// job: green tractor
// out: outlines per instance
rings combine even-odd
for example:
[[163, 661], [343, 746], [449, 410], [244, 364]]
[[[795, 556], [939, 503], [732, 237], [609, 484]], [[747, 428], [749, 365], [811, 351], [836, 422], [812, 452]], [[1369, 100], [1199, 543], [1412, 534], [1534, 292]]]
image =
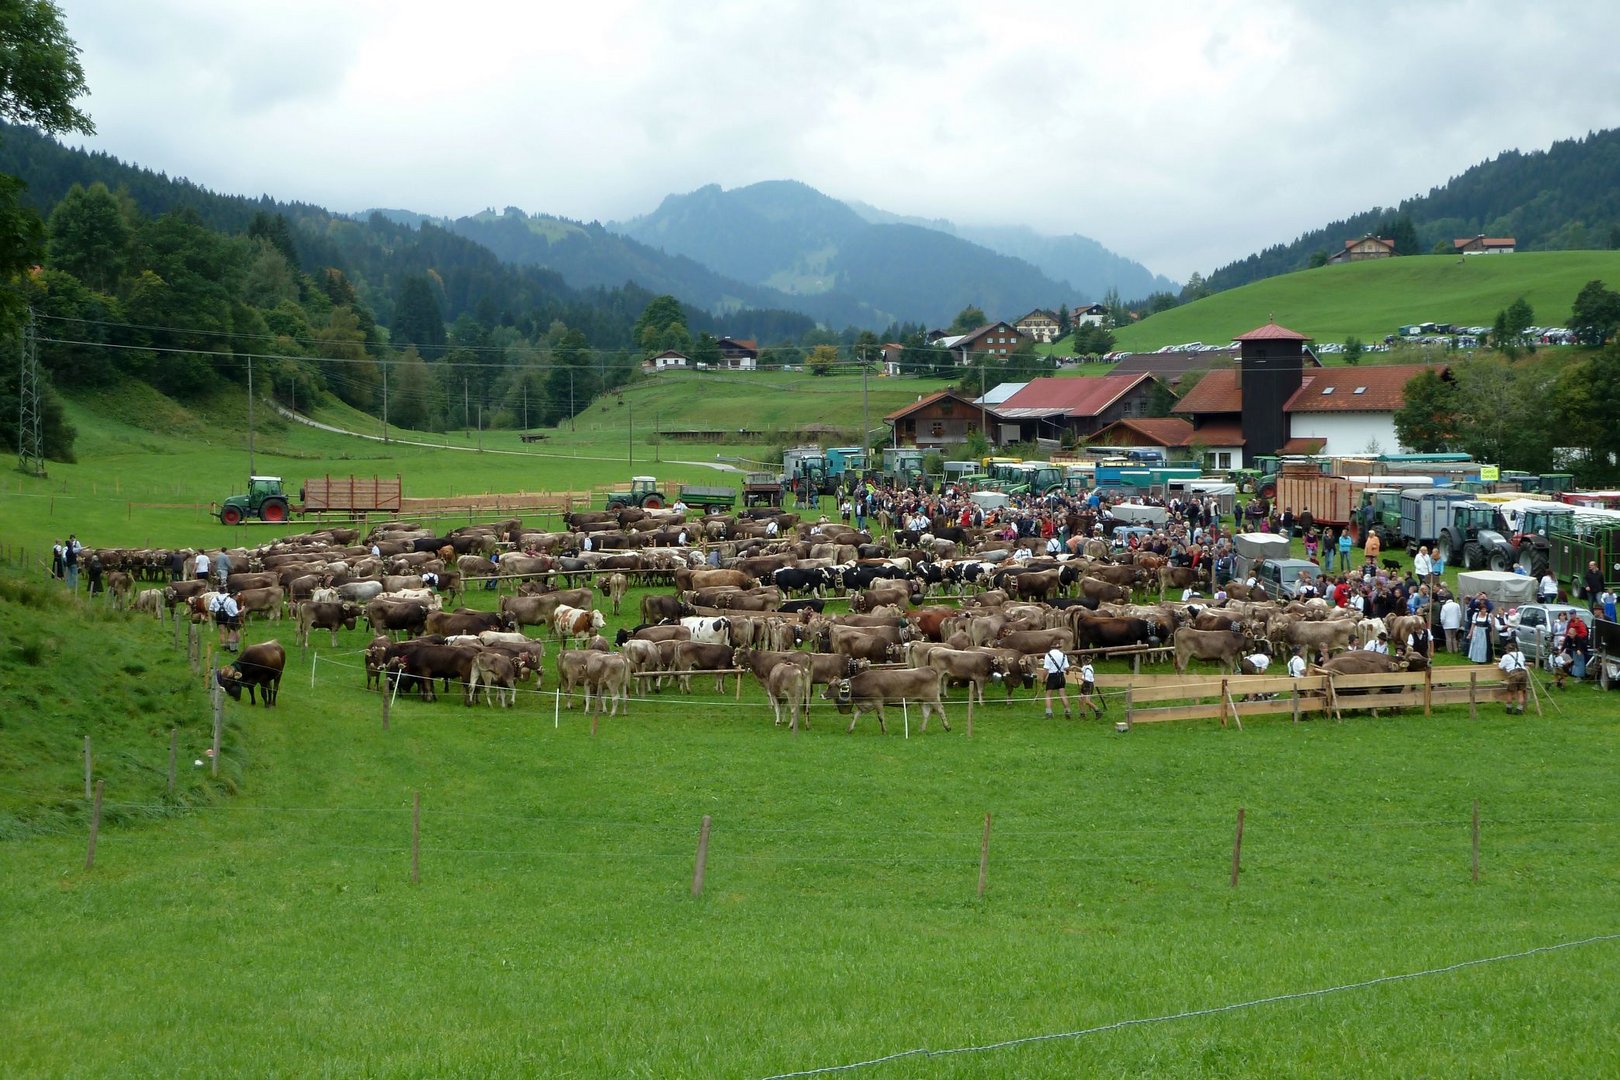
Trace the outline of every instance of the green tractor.
[[249, 490], [247, 494], [229, 496], [220, 507], [219, 518], [222, 523], [228, 525], [237, 525], [250, 518], [257, 518], [265, 522], [278, 523], [289, 520], [289, 503], [282, 487], [282, 478], [270, 476], [250, 476]]
[[629, 491], [617, 490], [609, 492], [605, 508], [611, 510], [629, 507], [639, 507], [649, 509], [661, 509], [670, 503], [654, 477], [650, 476], [634, 476]]

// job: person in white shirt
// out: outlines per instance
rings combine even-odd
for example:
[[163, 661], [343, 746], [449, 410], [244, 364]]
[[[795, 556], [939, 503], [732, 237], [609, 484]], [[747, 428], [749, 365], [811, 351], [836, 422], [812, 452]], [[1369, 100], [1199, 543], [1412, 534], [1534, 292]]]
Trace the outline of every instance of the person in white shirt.
[[1080, 673], [1081, 683], [1078, 694], [1079, 706], [1084, 710], [1089, 709], [1097, 718], [1101, 717], [1105, 707], [1105, 702], [1100, 694], [1095, 693], [1095, 672], [1091, 656], [1088, 654], [1082, 658], [1082, 664]]
[[1421, 583], [1426, 583], [1433, 574], [1433, 564], [1427, 546], [1421, 546], [1413, 559], [1413, 575]]
[[1299, 648], [1295, 648], [1288, 662], [1287, 668], [1289, 676], [1295, 678], [1300, 678], [1305, 675], [1307, 664]]
[[676, 513], [684, 513], [688, 510], [688, 506], [679, 497], [670, 508]]
[[1240, 659], [1239, 671], [1243, 674], [1258, 675], [1264, 674], [1267, 670], [1272, 658], [1264, 652], [1257, 651]]
[[226, 592], [215, 595], [210, 608], [218, 628], [222, 650], [237, 651], [239, 645], [241, 624], [239, 606], [234, 595]]
[[1440, 610], [1440, 622], [1446, 637], [1446, 648], [1448, 652], [1455, 653], [1460, 651], [1460, 633], [1463, 622], [1463, 608], [1455, 596], [1448, 596]]
[[195, 579], [206, 580], [209, 575], [210, 562], [207, 553], [199, 550], [193, 559], [193, 571]]
[[1558, 592], [1558, 585], [1556, 579], [1549, 570], [1540, 579], [1538, 585], [1538, 596], [1543, 603], [1551, 603], [1556, 601]]
[[1069, 660], [1066, 654], [1060, 647], [1055, 646], [1044, 655], [1042, 663], [1045, 674], [1045, 718], [1053, 717], [1052, 696], [1054, 689], [1058, 692], [1063, 705], [1063, 713], [1066, 719], [1071, 716], [1070, 705], [1066, 690], [1066, 674], [1069, 667]]
[[1027, 547], [1020, 546], [1014, 549], [1012, 556], [1015, 562], [1022, 563], [1027, 563], [1032, 558], [1032, 554]]
[[1524, 714], [1526, 704], [1529, 674], [1524, 656], [1515, 638], [1509, 638], [1504, 651], [1497, 664], [1504, 674], [1504, 679], [1510, 695], [1506, 710], [1510, 714]]
[[1365, 651], [1374, 652], [1386, 655], [1389, 653], [1388, 637], [1386, 633], [1380, 632], [1375, 640], [1368, 641], [1363, 647]]

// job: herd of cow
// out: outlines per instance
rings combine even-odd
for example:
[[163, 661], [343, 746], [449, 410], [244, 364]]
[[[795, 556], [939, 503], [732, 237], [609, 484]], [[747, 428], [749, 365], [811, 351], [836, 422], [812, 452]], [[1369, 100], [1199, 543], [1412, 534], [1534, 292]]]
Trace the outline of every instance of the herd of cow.
[[[1378, 632], [1398, 642], [1420, 628], [1369, 623], [1319, 600], [1288, 604], [1248, 595], [1235, 583], [1221, 606], [1164, 600], [1165, 590], [1198, 585], [1198, 572], [1146, 552], [1115, 552], [1093, 540], [1078, 557], [1043, 558], [1038, 537], [1010, 543], [945, 523], [899, 547], [839, 523], [807, 522], [771, 509], [704, 518], [699, 529], [675, 512], [634, 509], [569, 516], [565, 533], [527, 532], [516, 519], [441, 534], [400, 522], [379, 526], [363, 538], [353, 529], [328, 529], [229, 553], [232, 571], [225, 584], [245, 617], [278, 620], [290, 611], [300, 647], [317, 631], [355, 630], [363, 620], [372, 636], [364, 651], [368, 685], [433, 700], [436, 685], [459, 684], [464, 702], [512, 705], [520, 683], [543, 684], [547, 637], [561, 646], [554, 659], [558, 693], [611, 716], [626, 708], [640, 679], [655, 693], [671, 682], [689, 693], [694, 674], [712, 675], [718, 693], [728, 675], [751, 672], [763, 687], [777, 719], [797, 730], [815, 691], [851, 715], [849, 730], [870, 710], [886, 731], [884, 705], [904, 702], [922, 707], [922, 730], [934, 711], [949, 731], [944, 694], [954, 684], [982, 703], [989, 683], [1000, 683], [1007, 697], [1037, 684], [1042, 657], [1054, 648], [1073, 654], [1166, 647], [1181, 673], [1200, 660], [1232, 673], [1249, 655], [1299, 649], [1334, 671], [1389, 671], [1418, 661], [1352, 648]], [[281, 645], [271, 640], [250, 646], [215, 676], [232, 696], [259, 688], [273, 705], [286, 659]], [[158, 616], [179, 610], [207, 622], [215, 594], [208, 580], [181, 580], [140, 592], [134, 604]], [[669, 592], [647, 591], [640, 599], [640, 623], [606, 640], [603, 604], [615, 613], [635, 577], [669, 583]], [[444, 608], [466, 576], [501, 585], [495, 611]], [[122, 573], [169, 563], [156, 554], [104, 551]], [[588, 575], [591, 585], [555, 589], [559, 574]], [[669, 538], [703, 535], [697, 547], [668, 546]], [[829, 600], [847, 602], [847, 613], [829, 612]], [[955, 605], [930, 599], [952, 593]]]

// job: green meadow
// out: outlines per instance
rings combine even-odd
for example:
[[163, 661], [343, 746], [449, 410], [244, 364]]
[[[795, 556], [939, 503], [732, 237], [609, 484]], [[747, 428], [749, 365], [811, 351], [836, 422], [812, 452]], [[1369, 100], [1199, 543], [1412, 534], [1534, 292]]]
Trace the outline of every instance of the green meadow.
[[[1029, 694], [975, 710], [972, 737], [956, 690], [949, 733], [892, 709], [886, 736], [817, 702], [805, 733], [776, 728], [757, 686], [649, 694], [597, 726], [553, 697], [554, 673], [510, 710], [400, 698], [388, 716], [358, 667], [364, 628], [296, 650], [289, 624], [251, 625], [245, 640], [279, 636], [291, 654], [276, 708], [225, 701], [223, 751], [214, 774], [209, 699], [169, 626], [73, 598], [14, 556], [73, 528], [90, 543], [211, 543], [228, 533], [197, 510], [135, 504], [208, 502], [236, 489], [247, 469], [233, 403], [187, 409], [155, 399], [72, 402], [81, 462], [0, 485], [0, 525], [13, 560], [0, 584], [0, 1077], [768, 1077], [932, 1049], [842, 1075], [881, 1077], [1607, 1076], [1620, 1072], [1620, 942], [1614, 917], [1620, 829], [1615, 701], [1589, 686], [1544, 696], [1544, 715], [1506, 716], [1499, 705], [1309, 721], [1191, 722], [1115, 731], [1119, 700], [1103, 720], [1047, 721]], [[407, 494], [590, 488], [647, 469], [672, 480], [715, 481], [703, 462], [756, 447], [635, 442], [611, 398], [535, 447], [485, 432], [511, 454], [400, 445], [269, 423], [255, 440], [260, 471], [404, 475]], [[859, 379], [785, 381], [722, 406], [714, 383], [652, 380], [621, 408], [676, 423], [768, 429], [766, 396], [792, 393], [840, 424], [861, 407]], [[93, 869], [86, 866], [85, 736], [105, 798]], [[692, 895], [698, 833], [712, 822], [704, 887]], [[916, 395], [871, 382], [873, 416]], [[1240, 882], [1230, 885], [1237, 810], [1245, 810]], [[327, 408], [323, 422], [358, 428], [366, 418]], [[419, 797], [418, 880], [412, 881], [413, 803]], [[1479, 880], [1474, 880], [1471, 818], [1479, 804]], [[987, 887], [977, 890], [988, 814]], [[609, 630], [634, 622], [636, 593]], [[690, 391], [706, 412], [670, 404]], [[286, 530], [250, 527], [249, 543]]]
[[1366, 343], [1380, 342], [1404, 324], [1431, 322], [1490, 326], [1497, 313], [1522, 296], [1533, 306], [1538, 325], [1564, 325], [1580, 287], [1595, 279], [1620, 283], [1620, 251], [1573, 251], [1569, 252], [1526, 252], [1496, 256], [1427, 255], [1335, 265], [1278, 276], [1221, 293], [1160, 313], [1117, 331], [1118, 350], [1143, 351], [1195, 341], [1219, 345], [1272, 319], [1319, 342], [1341, 342], [1353, 334]]

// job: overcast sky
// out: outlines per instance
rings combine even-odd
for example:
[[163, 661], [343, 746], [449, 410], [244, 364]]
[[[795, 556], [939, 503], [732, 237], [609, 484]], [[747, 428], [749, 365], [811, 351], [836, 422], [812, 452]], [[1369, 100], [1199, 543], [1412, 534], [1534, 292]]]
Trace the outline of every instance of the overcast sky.
[[1369, 206], [1395, 204], [1509, 148], [1531, 149], [1620, 123], [1620, 4], [1491, 0], [1101, 3], [703, 0], [697, 3], [362, 0], [58, 0], [85, 67], [96, 150], [224, 192], [308, 201], [342, 212], [386, 205], [453, 217], [508, 205], [585, 220], [619, 220], [652, 210], [667, 193], [785, 178], [899, 213], [1086, 235], [1179, 281]]

